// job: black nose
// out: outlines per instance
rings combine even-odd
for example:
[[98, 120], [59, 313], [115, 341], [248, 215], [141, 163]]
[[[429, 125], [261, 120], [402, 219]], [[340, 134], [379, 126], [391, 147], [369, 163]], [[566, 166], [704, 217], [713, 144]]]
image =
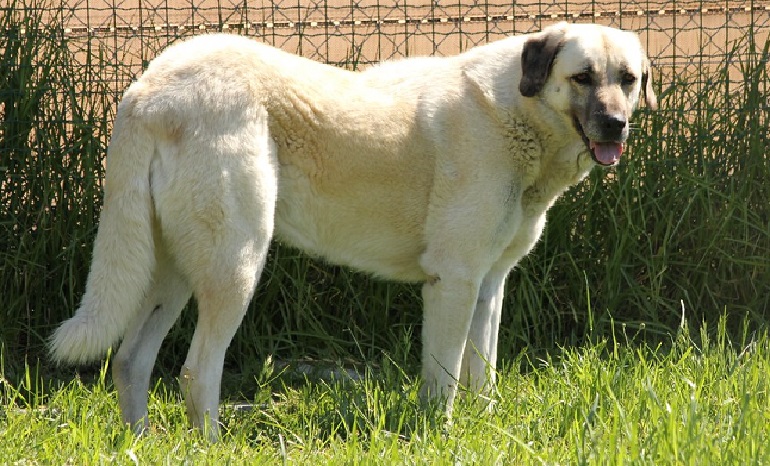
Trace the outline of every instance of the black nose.
[[627, 119], [619, 115], [606, 114], [600, 117], [599, 121], [602, 133], [605, 139], [609, 140], [618, 139], [621, 137], [627, 125]]

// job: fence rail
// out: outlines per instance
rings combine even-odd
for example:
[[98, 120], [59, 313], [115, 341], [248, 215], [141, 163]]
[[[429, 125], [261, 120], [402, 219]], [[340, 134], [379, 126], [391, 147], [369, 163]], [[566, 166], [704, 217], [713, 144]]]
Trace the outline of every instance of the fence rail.
[[119, 32], [135, 33], [140, 31], [157, 32], [167, 29], [182, 31], [189, 29], [194, 30], [226, 29], [258, 32], [274, 28], [323, 28], [350, 27], [363, 25], [444, 23], [455, 24], [471, 22], [492, 23], [521, 20], [543, 20], [547, 21], [603, 18], [632, 17], [645, 17], [685, 15], [728, 15], [770, 11], [770, 5], [728, 6], [705, 5], [680, 8], [667, 5], [660, 8], [639, 9], [635, 8], [622, 8], [618, 10], [583, 11], [552, 13], [524, 10], [514, 14], [476, 15], [453, 15], [422, 17], [405, 16], [401, 17], [369, 17], [364, 19], [338, 18], [331, 17], [324, 19], [315, 18], [292, 20], [285, 18], [281, 20], [215, 22], [202, 19], [196, 22], [188, 18], [180, 23], [167, 23], [147, 25], [142, 24], [106, 25], [89, 26], [85, 24], [64, 26], [64, 34], [101, 34]]

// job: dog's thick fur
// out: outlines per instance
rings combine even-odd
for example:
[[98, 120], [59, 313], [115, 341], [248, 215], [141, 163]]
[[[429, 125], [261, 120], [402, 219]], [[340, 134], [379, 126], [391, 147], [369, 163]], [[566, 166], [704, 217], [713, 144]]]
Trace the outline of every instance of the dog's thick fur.
[[172, 46], [151, 63], [145, 74], [127, 90], [119, 109], [109, 150], [104, 204], [82, 307], [52, 335], [52, 353], [56, 361], [80, 363], [98, 358], [123, 338], [112, 369], [125, 422], [141, 427], [147, 424], [147, 393], [151, 370], [161, 342], [192, 294], [198, 302], [198, 323], [181, 377], [191, 422], [215, 431], [224, 354], [248, 307], [273, 236], [317, 256], [393, 280], [424, 282], [423, 365], [424, 393], [444, 397], [449, 413], [460, 383], [481, 391], [494, 384], [498, 329], [506, 276], [519, 259], [530, 251], [543, 230], [547, 210], [565, 189], [581, 180], [595, 164], [616, 164], [628, 134], [628, 121], [643, 93], [649, 106], [657, 105], [650, 83], [648, 61], [635, 34], [598, 26], [561, 23], [534, 34], [510, 37], [449, 58], [418, 58], [386, 63], [358, 73], [323, 65], [234, 35], [206, 35]]

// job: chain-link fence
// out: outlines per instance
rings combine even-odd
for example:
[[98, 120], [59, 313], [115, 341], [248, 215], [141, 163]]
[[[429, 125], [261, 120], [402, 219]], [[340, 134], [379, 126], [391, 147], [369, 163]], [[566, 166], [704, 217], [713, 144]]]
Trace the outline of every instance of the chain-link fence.
[[102, 78], [113, 81], [116, 92], [121, 91], [162, 48], [176, 38], [213, 31], [229, 31], [252, 36], [283, 49], [317, 60], [349, 67], [357, 67], [393, 57], [434, 54], [447, 55], [511, 34], [534, 31], [556, 21], [593, 22], [639, 31], [656, 66], [663, 74], [673, 72], [709, 73], [714, 71], [711, 65], [722, 62], [734, 42], [750, 33], [762, 44], [770, 31], [770, 0], [732, 1], [693, 0], [689, 1], [641, 0], [556, 1], [532, 0], [501, 2], [426, 0], [277, 0], [258, 2], [243, 0], [65, 0], [46, 12], [48, 24], [58, 28], [84, 64], [99, 66]]

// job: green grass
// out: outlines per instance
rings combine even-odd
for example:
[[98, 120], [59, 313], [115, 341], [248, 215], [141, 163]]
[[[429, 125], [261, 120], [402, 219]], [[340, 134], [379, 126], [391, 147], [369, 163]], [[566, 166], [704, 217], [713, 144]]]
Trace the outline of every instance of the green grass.
[[[770, 459], [770, 409], [768, 405], [770, 342], [767, 333], [745, 335], [738, 343], [728, 339], [723, 318], [718, 329], [691, 336], [686, 326], [665, 345], [651, 347], [624, 334], [577, 348], [563, 348], [540, 360], [529, 360], [524, 352], [500, 371], [500, 385], [491, 410], [470, 396], [458, 402], [452, 424], [442, 428], [444, 420], [418, 403], [417, 386], [391, 361], [359, 382], [287, 381], [287, 376], [263, 371], [256, 381], [260, 387], [249, 401], [257, 407], [249, 411], [223, 408], [224, 435], [221, 442], [211, 446], [196, 432], [188, 430], [176, 384], [156, 383], [150, 398], [151, 432], [138, 438], [120, 424], [116, 396], [103, 372], [94, 383], [73, 382], [34, 393], [27, 386], [13, 387], [4, 380], [0, 418], [0, 461], [4, 464], [183, 464], [514, 464], [711, 464], [738, 465], [767, 464]], [[26, 384], [34, 385], [34, 375], [28, 374]]]

